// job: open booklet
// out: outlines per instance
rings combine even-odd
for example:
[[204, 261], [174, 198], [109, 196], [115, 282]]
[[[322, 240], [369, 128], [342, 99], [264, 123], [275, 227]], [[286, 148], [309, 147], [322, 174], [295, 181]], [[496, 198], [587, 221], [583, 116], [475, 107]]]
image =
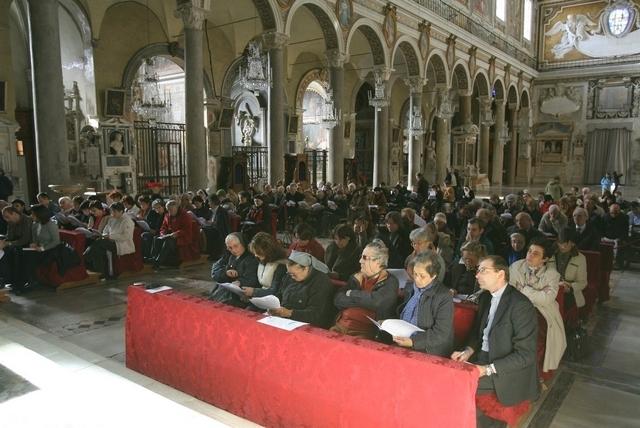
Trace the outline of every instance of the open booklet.
[[367, 317], [370, 321], [376, 325], [379, 329], [387, 332], [393, 336], [401, 337], [406, 338], [410, 338], [413, 333], [417, 332], [423, 332], [424, 330], [414, 325], [403, 320], [397, 319], [389, 319], [379, 322], [369, 317]]
[[75, 228], [84, 227], [88, 226], [87, 225], [79, 220], [74, 216], [72, 215], [68, 215], [61, 212], [57, 212], [54, 216], [56, 220], [59, 224], [67, 224], [72, 226]]
[[281, 304], [279, 298], [273, 295], [270, 295], [262, 297], [256, 297], [249, 299], [251, 303], [260, 309], [267, 310], [280, 308]]
[[244, 296], [244, 293], [241, 287], [236, 283], [218, 283], [218, 286], [222, 287], [226, 289], [231, 292], [240, 296]]
[[301, 322], [285, 318], [274, 316], [268, 316], [257, 321], [260, 323], [281, 329], [283, 330], [290, 331], [308, 324], [308, 323]]

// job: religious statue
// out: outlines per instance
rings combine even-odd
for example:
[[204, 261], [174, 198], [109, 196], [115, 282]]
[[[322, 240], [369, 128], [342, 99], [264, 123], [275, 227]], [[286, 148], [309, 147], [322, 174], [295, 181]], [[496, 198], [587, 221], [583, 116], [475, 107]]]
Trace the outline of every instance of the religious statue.
[[238, 116], [237, 123], [239, 127], [242, 134], [242, 141], [243, 145], [247, 146], [251, 146], [253, 143], [253, 136], [256, 130], [256, 118], [246, 111], [241, 111]]
[[109, 145], [109, 155], [124, 155], [124, 149], [123, 134], [119, 131], [115, 131], [110, 134], [109, 139], [110, 140]]
[[580, 14], [576, 15], [568, 14], [565, 21], [558, 21], [550, 30], [545, 33], [545, 36], [552, 36], [562, 32], [562, 38], [551, 50], [556, 59], [562, 59], [568, 53], [573, 50], [580, 41], [588, 39], [590, 35], [594, 34], [600, 31], [600, 27], [598, 23], [594, 22], [588, 15]]

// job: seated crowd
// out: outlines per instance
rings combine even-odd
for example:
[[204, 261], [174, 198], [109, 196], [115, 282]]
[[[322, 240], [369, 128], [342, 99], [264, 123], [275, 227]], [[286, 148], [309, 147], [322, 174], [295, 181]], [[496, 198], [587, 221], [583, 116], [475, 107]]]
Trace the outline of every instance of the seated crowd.
[[[203, 190], [162, 198], [158, 192], [133, 197], [112, 192], [106, 203], [97, 198], [60, 198], [57, 204], [42, 192], [29, 211], [25, 203], [16, 199], [2, 209], [5, 239], [1, 241], [0, 278], [20, 294], [39, 280], [35, 275], [37, 265], [63, 258], [58, 228], [78, 230], [88, 238], [83, 260], [87, 268], [110, 278], [115, 276], [113, 258], [135, 253], [134, 234], [139, 232], [143, 259], [157, 268], [177, 265], [203, 250], [214, 263], [210, 273], [216, 284], [209, 299], [249, 310], [259, 310], [249, 299], [277, 295], [281, 306], [269, 313], [345, 334], [393, 343], [425, 353], [474, 363], [478, 367], [479, 393], [493, 391], [504, 406], [536, 398], [542, 377], [557, 369], [567, 346], [566, 331], [577, 326], [562, 319], [562, 312], [584, 307], [588, 265], [582, 251], [598, 251], [602, 241], [612, 241], [617, 265], [627, 262], [627, 247], [640, 223], [640, 204], [623, 202], [620, 193], [593, 194], [589, 188], [532, 196], [528, 191], [480, 200], [469, 187], [428, 185], [420, 173], [415, 193], [401, 187], [359, 188], [353, 183], [302, 190], [298, 184], [265, 186], [263, 192], [219, 190], [212, 195]], [[454, 348], [454, 300], [477, 304], [476, 320], [462, 350]], [[385, 337], [371, 320], [401, 319], [419, 329], [409, 337]], [[285, 245], [276, 239], [275, 229], [293, 230], [293, 241]], [[236, 283], [243, 293], [233, 293], [219, 283]], [[331, 241], [325, 249], [319, 237], [329, 237]], [[545, 352], [541, 359], [537, 354], [540, 345]], [[547, 332], [537, 329], [541, 320]], [[559, 292], [563, 296], [561, 309], [558, 304]]]

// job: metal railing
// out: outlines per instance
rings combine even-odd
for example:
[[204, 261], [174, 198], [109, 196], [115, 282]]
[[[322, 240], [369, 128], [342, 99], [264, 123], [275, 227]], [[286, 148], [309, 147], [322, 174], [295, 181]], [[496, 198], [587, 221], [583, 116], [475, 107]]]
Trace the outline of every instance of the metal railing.
[[476, 18], [467, 15], [460, 10], [449, 5], [439, 0], [412, 0], [416, 3], [433, 13], [461, 28], [473, 35], [485, 41], [519, 61], [533, 68], [537, 68], [537, 59], [528, 53], [521, 47], [517, 46], [495, 33], [495, 28], [477, 20]]

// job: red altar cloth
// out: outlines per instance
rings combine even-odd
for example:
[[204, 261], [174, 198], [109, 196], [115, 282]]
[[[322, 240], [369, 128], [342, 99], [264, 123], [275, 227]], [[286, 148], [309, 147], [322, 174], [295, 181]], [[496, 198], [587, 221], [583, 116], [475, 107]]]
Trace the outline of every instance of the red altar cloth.
[[307, 326], [288, 332], [256, 322], [265, 315], [252, 313], [172, 291], [150, 294], [140, 287], [131, 286], [128, 291], [126, 330], [126, 363], [128, 367], [233, 413], [269, 427], [327, 427], [350, 426], [403, 427], [474, 427], [477, 375], [473, 366], [400, 348], [346, 336]]

